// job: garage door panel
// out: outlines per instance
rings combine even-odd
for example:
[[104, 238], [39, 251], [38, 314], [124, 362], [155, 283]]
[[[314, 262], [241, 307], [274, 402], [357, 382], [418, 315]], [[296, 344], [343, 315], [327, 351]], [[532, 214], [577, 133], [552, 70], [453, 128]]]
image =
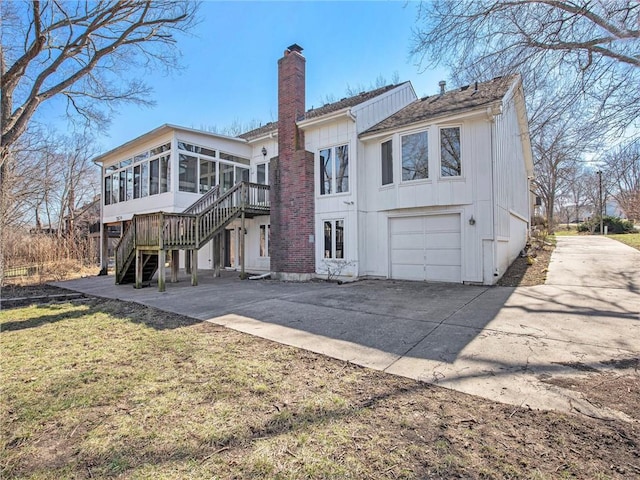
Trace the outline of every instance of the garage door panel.
[[438, 266], [460, 266], [460, 252], [459, 248], [454, 250], [426, 250], [426, 262], [427, 266], [435, 265]]
[[410, 233], [422, 233], [424, 229], [424, 224], [421, 217], [402, 217], [392, 219], [393, 225], [393, 231], [395, 234]]
[[424, 248], [424, 244], [425, 238], [423, 233], [406, 233], [402, 234], [394, 234], [392, 238], [392, 244], [394, 247], [394, 249], [402, 249], [419, 250]]
[[451, 248], [456, 249], [460, 249], [461, 245], [461, 238], [459, 232], [449, 232], [445, 233], [426, 233], [426, 244], [428, 249], [446, 249]]
[[426, 272], [426, 280], [431, 281], [435, 281], [452, 282], [457, 283], [461, 281], [461, 271], [460, 267], [444, 266], [430, 266]]
[[401, 250], [395, 250], [392, 252], [391, 259], [393, 264], [416, 264], [420, 262], [420, 266], [424, 257], [424, 250], [413, 250], [403, 249]]
[[390, 222], [390, 251], [391, 277], [399, 279], [456, 282], [461, 282], [461, 249], [460, 216], [455, 214], [392, 218]]
[[421, 281], [425, 280], [425, 276], [424, 267], [420, 265], [394, 264], [394, 278], [406, 280], [412, 280]]
[[460, 222], [459, 215], [455, 215], [434, 215], [425, 217], [426, 219], [426, 226], [428, 232], [437, 231], [460, 232]]

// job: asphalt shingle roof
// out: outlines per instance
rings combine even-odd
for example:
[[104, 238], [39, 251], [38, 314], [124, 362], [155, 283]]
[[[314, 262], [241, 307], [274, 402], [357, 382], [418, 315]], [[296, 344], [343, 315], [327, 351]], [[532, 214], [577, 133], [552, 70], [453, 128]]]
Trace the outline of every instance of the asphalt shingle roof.
[[364, 136], [370, 134], [379, 133], [400, 127], [409, 125], [445, 115], [474, 109], [502, 99], [518, 76], [511, 75], [502, 77], [497, 77], [489, 81], [478, 83], [476, 89], [475, 84], [448, 91], [441, 95], [439, 94], [422, 98], [413, 102], [393, 115], [370, 128], [360, 135]]
[[[399, 85], [388, 85], [367, 92], [363, 92], [353, 96], [331, 103], [322, 106], [318, 108], [313, 108], [309, 110], [302, 116], [298, 118], [298, 121], [316, 118], [347, 108], [352, 107], [367, 101], [392, 89]], [[278, 121], [270, 122], [253, 130], [240, 134], [239, 137], [248, 140], [260, 137], [273, 131], [277, 131], [278, 125]]]

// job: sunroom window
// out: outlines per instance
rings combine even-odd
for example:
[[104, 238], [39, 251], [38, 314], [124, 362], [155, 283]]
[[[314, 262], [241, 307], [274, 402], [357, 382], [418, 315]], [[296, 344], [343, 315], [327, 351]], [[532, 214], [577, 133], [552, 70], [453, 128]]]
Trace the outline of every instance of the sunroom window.
[[407, 181], [423, 179], [429, 178], [428, 165], [428, 132], [425, 131], [402, 136], [402, 180]]
[[179, 191], [186, 192], [197, 193], [197, 185], [196, 180], [197, 172], [198, 158], [184, 154], [179, 154]]

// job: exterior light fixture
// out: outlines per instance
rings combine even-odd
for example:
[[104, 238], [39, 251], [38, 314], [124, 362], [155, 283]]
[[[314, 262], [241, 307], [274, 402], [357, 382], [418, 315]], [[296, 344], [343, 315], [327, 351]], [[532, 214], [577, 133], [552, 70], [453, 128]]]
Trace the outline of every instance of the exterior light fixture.
[[263, 146], [261, 152], [264, 158], [265, 156], [266, 158], [267, 152], [267, 151], [266, 147]]
[[469, 225], [475, 225], [476, 221], [473, 216], [473, 214], [469, 219]]

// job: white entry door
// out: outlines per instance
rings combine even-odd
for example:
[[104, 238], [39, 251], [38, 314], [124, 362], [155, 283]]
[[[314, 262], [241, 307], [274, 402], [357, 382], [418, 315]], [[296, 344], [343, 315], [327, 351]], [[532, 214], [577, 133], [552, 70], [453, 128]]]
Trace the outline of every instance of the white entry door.
[[460, 214], [445, 214], [394, 218], [390, 218], [390, 242], [391, 278], [397, 279], [438, 281], [449, 282], [461, 282], [461, 247]]

